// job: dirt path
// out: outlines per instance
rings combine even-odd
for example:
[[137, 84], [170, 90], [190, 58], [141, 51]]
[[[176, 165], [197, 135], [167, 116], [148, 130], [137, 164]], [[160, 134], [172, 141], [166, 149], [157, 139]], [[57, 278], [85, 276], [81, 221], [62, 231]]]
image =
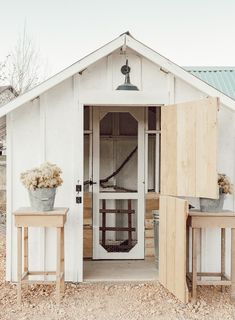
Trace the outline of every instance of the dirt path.
[[56, 319], [81, 320], [127, 320], [190, 319], [235, 319], [235, 306], [231, 305], [229, 299], [229, 291], [227, 288], [225, 293], [221, 293], [219, 287], [203, 288], [199, 289], [199, 302], [194, 306], [191, 304], [184, 305], [178, 301], [161, 286], [157, 283], [142, 283], [138, 284], [134, 283], [86, 284], [67, 284], [66, 289], [66, 293], [60, 308], [56, 307], [55, 302], [54, 287], [44, 286], [32, 286], [28, 292], [24, 291], [22, 311], [16, 307], [16, 285], [5, 283], [4, 279], [5, 259], [5, 241], [4, 230], [0, 228], [0, 320], [39, 320], [43, 319], [52, 320]]

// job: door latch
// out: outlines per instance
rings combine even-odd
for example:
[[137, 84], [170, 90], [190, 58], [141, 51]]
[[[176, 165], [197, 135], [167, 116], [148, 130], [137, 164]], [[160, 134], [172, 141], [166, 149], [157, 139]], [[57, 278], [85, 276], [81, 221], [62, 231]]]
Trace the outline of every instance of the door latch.
[[76, 198], [76, 202], [77, 204], [81, 204], [82, 202], [82, 198], [83, 197], [79, 196], [79, 194], [82, 190], [82, 186], [83, 185], [79, 184], [79, 180], [78, 179], [78, 184], [76, 186], [76, 191], [77, 193]]
[[81, 192], [82, 190], [82, 186], [79, 184], [77, 184], [76, 187], [76, 192]]
[[82, 202], [82, 197], [78, 196], [76, 196], [76, 202], [77, 204], [81, 204]]

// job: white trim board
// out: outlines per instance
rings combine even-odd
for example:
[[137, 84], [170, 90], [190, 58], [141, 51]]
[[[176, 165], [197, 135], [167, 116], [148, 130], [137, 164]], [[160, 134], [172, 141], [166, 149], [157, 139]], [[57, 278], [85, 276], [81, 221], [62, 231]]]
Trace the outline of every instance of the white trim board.
[[92, 64], [113, 52], [123, 46], [126, 46], [154, 63], [159, 65], [167, 72], [171, 73], [209, 96], [215, 96], [219, 97], [222, 104], [223, 105], [235, 111], [235, 100], [234, 100], [195, 76], [158, 53], [127, 34], [122, 34], [122, 35], [98, 49], [59, 73], [29, 91], [6, 104], [0, 110], [0, 117], [1, 117], [12, 111], [27, 102], [34, 99], [46, 91], [79, 72], [80, 72]]

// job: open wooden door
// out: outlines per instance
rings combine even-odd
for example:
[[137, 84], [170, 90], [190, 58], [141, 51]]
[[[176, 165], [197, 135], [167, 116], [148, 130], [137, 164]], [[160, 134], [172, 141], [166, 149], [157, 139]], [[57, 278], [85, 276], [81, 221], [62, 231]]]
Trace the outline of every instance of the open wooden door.
[[188, 303], [188, 290], [186, 280], [186, 258], [187, 254], [186, 249], [186, 225], [188, 205], [186, 200], [168, 196], [160, 196], [160, 220], [159, 227], [160, 225], [159, 233], [160, 237], [159, 264], [159, 282], [184, 303]]
[[178, 196], [218, 198], [217, 173], [217, 122], [218, 98], [207, 98], [202, 100], [172, 105], [162, 107], [161, 114], [161, 194], [167, 195]]
[[160, 234], [159, 245], [160, 249], [159, 266], [159, 274], [160, 282], [171, 292], [183, 302], [187, 302], [188, 296], [186, 282], [186, 233], [187, 201], [175, 197], [193, 197], [218, 198], [217, 171], [217, 114], [219, 102], [217, 98], [207, 98], [197, 101], [184, 103], [167, 106], [162, 106], [161, 119], [161, 188], [160, 209]]

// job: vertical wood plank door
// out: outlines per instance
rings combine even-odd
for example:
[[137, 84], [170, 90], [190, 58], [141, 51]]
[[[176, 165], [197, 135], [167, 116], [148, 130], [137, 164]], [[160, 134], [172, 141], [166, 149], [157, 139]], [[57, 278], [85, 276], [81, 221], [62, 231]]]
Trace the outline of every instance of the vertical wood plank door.
[[161, 196], [160, 201], [159, 245], [159, 279], [160, 283], [179, 299], [181, 302], [188, 303], [188, 290], [186, 280], [186, 226], [188, 202], [185, 200], [169, 196]]
[[161, 194], [176, 196], [203, 197], [210, 198], [218, 198], [217, 173], [217, 114], [219, 102], [217, 98], [207, 98], [201, 100], [190, 102], [166, 106], [162, 106], [161, 119]]

